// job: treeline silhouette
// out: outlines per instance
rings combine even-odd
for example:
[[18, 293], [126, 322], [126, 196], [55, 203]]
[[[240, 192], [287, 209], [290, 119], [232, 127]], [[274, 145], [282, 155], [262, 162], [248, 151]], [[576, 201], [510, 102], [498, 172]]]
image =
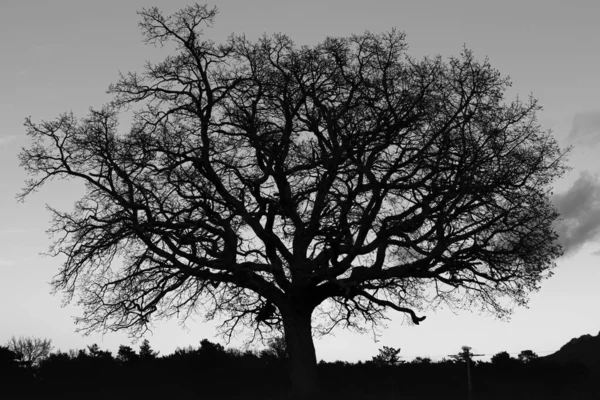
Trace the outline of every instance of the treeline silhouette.
[[[229, 398], [284, 399], [290, 387], [287, 371], [287, 357], [284, 340], [272, 339], [265, 350], [257, 351], [232, 349], [204, 339], [198, 347], [177, 348], [172, 354], [162, 355], [152, 349], [148, 340], [144, 340], [137, 350], [125, 345], [120, 346], [116, 356], [94, 344], [84, 349], [52, 352], [25, 363], [19, 349], [12, 346], [0, 346], [0, 398], [28, 396], [47, 396], [101, 398], [141, 397], [149, 395], [199, 397], [206, 399]], [[438, 362], [419, 357], [410, 362], [401, 361], [400, 350], [385, 346], [371, 360], [364, 362], [320, 362], [318, 368], [324, 399], [375, 399], [467, 398], [467, 390], [465, 360], [458, 355]], [[502, 399], [597, 398], [600, 393], [594, 386], [594, 373], [581, 364], [562, 364], [544, 361], [530, 351], [523, 351], [519, 358], [512, 358], [508, 353], [502, 352], [493, 357], [490, 362], [471, 361], [471, 371], [474, 399]]]

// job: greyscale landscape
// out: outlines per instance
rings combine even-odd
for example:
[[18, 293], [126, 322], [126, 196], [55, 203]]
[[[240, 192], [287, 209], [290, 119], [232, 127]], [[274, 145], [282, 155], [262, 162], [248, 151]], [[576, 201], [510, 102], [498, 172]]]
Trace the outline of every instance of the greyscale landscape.
[[[284, 337], [270, 339], [262, 350], [256, 351], [228, 348], [207, 339], [200, 340], [200, 345], [178, 348], [171, 354], [163, 355], [153, 349], [149, 341], [144, 339], [137, 349], [122, 344], [115, 355], [93, 343], [82, 350], [52, 351], [51, 339], [12, 338], [7, 345], [0, 347], [0, 371], [6, 380], [0, 396], [31, 396], [69, 398], [87, 398], [196, 397], [206, 399], [288, 399], [293, 388], [288, 373], [290, 358]], [[595, 337], [588, 335], [574, 339], [553, 354], [541, 358], [532, 350], [522, 350], [516, 358], [503, 351], [493, 355], [489, 361], [477, 361], [472, 349], [466, 346], [456, 353], [437, 362], [425, 356], [406, 361], [401, 356], [401, 349], [384, 346], [371, 359], [354, 363], [340, 361], [319, 363], [320, 393], [313, 398], [336, 399], [411, 399], [434, 398], [457, 399], [471, 398], [486, 399], [551, 399], [555, 398], [594, 399], [599, 393], [600, 364], [597, 356], [600, 346], [600, 334]]]
[[[441, 55], [414, 48], [403, 26], [366, 29], [400, 6], [374, 2], [373, 17], [354, 11], [366, 6], [336, 1], [327, 9], [311, 3], [301, 12], [297, 3], [231, 7], [231, 3], [154, 6], [139, 0], [122, 7], [64, 2], [46, 12], [60, 14], [64, 24], [50, 24], [38, 7], [10, 1], [0, 7], [6, 23], [15, 34], [24, 15], [35, 17], [33, 32], [16, 35], [16, 42], [45, 56], [36, 62], [11, 61], [6, 86], [14, 89], [13, 108], [25, 126], [0, 138], [4, 171], [2, 196], [3, 240], [0, 262], [3, 325], [0, 331], [0, 397], [116, 398], [345, 399], [594, 399], [600, 395], [600, 337], [588, 333], [598, 331], [597, 246], [600, 233], [600, 164], [595, 155], [600, 139], [600, 109], [591, 89], [600, 85], [587, 66], [600, 58], [580, 46], [596, 42], [592, 27], [581, 21], [600, 7], [583, 0], [568, 6], [532, 1], [513, 22], [520, 40], [508, 41], [502, 28], [476, 25], [476, 16], [520, 13], [514, 2], [501, 10], [463, 0], [454, 18], [473, 16], [448, 38], [490, 35], [477, 52], [462, 42], [457, 52]], [[585, 35], [569, 29], [569, 46], [555, 42], [566, 58], [590, 57], [587, 64], [562, 61], [571, 68], [564, 79], [549, 65], [513, 87], [513, 79], [495, 64], [520, 66], [524, 75], [535, 61], [555, 54], [542, 32], [552, 32], [560, 15], [565, 25], [581, 27]], [[431, 25], [433, 42], [442, 42], [443, 20], [439, 13], [407, 1], [400, 5]], [[117, 64], [102, 104], [73, 109], [94, 96], [96, 77], [107, 73], [101, 62]], [[121, 17], [135, 2], [140, 57], [124, 43], [130, 36]], [[62, 110], [32, 104], [49, 90], [42, 78], [63, 80], [51, 90]], [[179, 333], [153, 334], [170, 320], [196, 339], [190, 347]], [[224, 34], [218, 32], [222, 6], [241, 19]], [[300, 38], [261, 26], [283, 20]], [[346, 331], [371, 338], [370, 352], [353, 336], [334, 336]], [[64, 42], [46, 42], [36, 33], [47, 29], [49, 37], [61, 32]], [[99, 62], [89, 69], [75, 68], [86, 55]], [[496, 321], [481, 329], [464, 315]], [[503, 62], [503, 44], [533, 51], [508, 53]], [[43, 286], [61, 300], [62, 309], [39, 290]], [[570, 86], [576, 87], [578, 102], [569, 102]], [[33, 84], [37, 94], [18, 104]], [[75, 316], [71, 323], [62, 322], [65, 309]], [[7, 55], [15, 43], [3, 40]], [[193, 332], [199, 317], [206, 326]], [[90, 86], [69, 85], [80, 78]], [[543, 91], [538, 99], [528, 84]], [[357, 18], [346, 27], [343, 16]], [[97, 31], [92, 43], [82, 38]], [[10, 114], [5, 127], [14, 130]], [[73, 86], [73, 96], [60, 94]]]

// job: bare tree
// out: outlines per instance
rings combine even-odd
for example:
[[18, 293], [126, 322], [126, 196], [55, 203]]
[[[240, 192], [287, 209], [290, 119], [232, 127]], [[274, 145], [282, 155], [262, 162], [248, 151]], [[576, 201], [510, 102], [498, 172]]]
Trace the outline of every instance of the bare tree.
[[[405, 35], [396, 31], [326, 39], [319, 45], [298, 47], [285, 35], [266, 36], [253, 43], [238, 35], [219, 45], [205, 37], [201, 28], [212, 23], [217, 10], [195, 4], [167, 17], [155, 8], [141, 10], [141, 28], [147, 44], [174, 45], [175, 54], [156, 64], [148, 64], [143, 73], [125, 73], [110, 89], [115, 101], [81, 119], [67, 113], [52, 121], [36, 123], [27, 118], [26, 127], [33, 144], [20, 153], [21, 165], [33, 176], [19, 196], [21, 201], [49, 180], [74, 178], [85, 183], [86, 193], [69, 213], [51, 208], [55, 241], [51, 253], [66, 259], [53, 282], [54, 289], [65, 293], [69, 302], [76, 294], [84, 311], [78, 322], [83, 330], [128, 330], [140, 334], [153, 318], [180, 317], [203, 311], [207, 318], [224, 315], [223, 332], [229, 335], [243, 326], [252, 326], [256, 335], [284, 332], [295, 386], [310, 391], [318, 388], [313, 334], [327, 334], [336, 326], [365, 330], [384, 319], [387, 308], [406, 314], [415, 325], [425, 318], [416, 313], [443, 302], [453, 306], [480, 307], [505, 317], [515, 304], [525, 304], [528, 292], [536, 290], [561, 253], [552, 224], [558, 215], [549, 200], [552, 182], [566, 171], [565, 151], [536, 123], [537, 100], [505, 102], [503, 95], [510, 82], [484, 61], [477, 61], [469, 50], [446, 61], [439, 57], [416, 60], [406, 55]], [[120, 112], [133, 112], [132, 126], [123, 130], [117, 125]]]
[[38, 366], [40, 362], [48, 357], [53, 347], [51, 343], [51, 339], [45, 339], [30, 337], [22, 337], [17, 338], [13, 336], [7, 344], [8, 349], [17, 355], [17, 361], [22, 365], [29, 368]]

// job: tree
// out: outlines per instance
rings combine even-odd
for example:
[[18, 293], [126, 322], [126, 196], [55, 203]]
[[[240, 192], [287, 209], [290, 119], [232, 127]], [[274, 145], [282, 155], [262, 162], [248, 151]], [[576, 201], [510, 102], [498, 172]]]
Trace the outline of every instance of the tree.
[[518, 356], [518, 360], [523, 363], [528, 363], [538, 358], [537, 354], [531, 350], [524, 350], [520, 352]]
[[432, 359], [429, 357], [417, 357], [410, 363], [415, 364], [424, 365], [428, 365], [432, 364]]
[[53, 347], [51, 343], [51, 339], [45, 339], [30, 337], [19, 337], [18, 339], [13, 336], [7, 344], [8, 349], [17, 355], [17, 361], [22, 365], [28, 368], [37, 367], [41, 361], [48, 357]]
[[177, 347], [171, 357], [184, 358], [192, 357], [196, 356], [199, 352], [199, 349], [193, 347], [193, 346], [189, 345], [186, 347]]
[[124, 345], [120, 345], [118, 351], [117, 356], [117, 360], [124, 364], [126, 363], [130, 363], [137, 360], [139, 358], [137, 353], [129, 346]]
[[149, 360], [154, 359], [158, 356], [159, 352], [154, 351], [151, 347], [148, 339], [144, 339], [141, 344], [139, 348], [139, 359], [145, 361]]
[[289, 357], [285, 339], [282, 335], [269, 339], [268, 344], [268, 348], [266, 349], [266, 353], [273, 355], [276, 359], [281, 360], [287, 360]]
[[112, 353], [111, 351], [105, 350], [101, 350], [98, 344], [94, 343], [94, 344], [87, 346], [88, 351], [90, 356], [96, 359], [100, 359], [106, 361], [111, 361], [113, 360]]
[[492, 364], [500, 366], [508, 366], [512, 364], [515, 360], [515, 359], [511, 357], [509, 353], [505, 351], [502, 351], [492, 356], [491, 361]]
[[124, 364], [126, 363], [130, 363], [136, 361], [139, 357], [137, 353], [129, 346], [124, 345], [120, 345], [118, 351], [117, 356], [117, 360]]
[[[86, 191], [70, 213], [51, 208], [55, 241], [50, 254], [64, 256], [64, 262], [52, 284], [55, 291], [78, 297], [85, 311], [78, 321], [82, 330], [127, 330], [140, 335], [153, 319], [204, 312], [208, 319], [223, 316], [222, 333], [229, 335], [246, 326], [260, 335], [285, 334], [294, 386], [313, 392], [318, 386], [313, 334], [328, 334], [336, 325], [362, 331], [386, 318], [386, 309], [403, 313], [416, 325], [425, 319], [417, 312], [441, 303], [485, 308], [495, 315], [507, 316], [514, 304], [523, 305], [555, 265], [561, 252], [552, 224], [558, 215], [550, 200], [551, 184], [566, 171], [565, 154], [549, 132], [542, 130], [534, 117], [540, 108], [536, 100], [504, 102], [504, 94], [510, 83], [486, 61], [477, 61], [469, 50], [446, 61], [439, 57], [416, 60], [406, 55], [405, 35], [396, 31], [326, 39], [318, 45], [298, 47], [285, 35], [264, 36], [255, 43], [235, 34], [222, 45], [205, 38], [202, 27], [212, 23], [217, 10], [194, 4], [166, 17], [157, 8], [142, 9], [140, 25], [147, 44], [174, 45], [175, 55], [147, 67], [143, 73], [126, 73], [108, 89], [114, 101], [80, 120], [68, 113], [41, 123], [25, 120], [32, 144], [20, 153], [21, 164], [32, 177], [18, 197], [23, 200], [50, 180], [73, 178], [85, 184]], [[125, 131], [117, 125], [121, 113], [131, 113], [134, 122]]]
[[401, 350], [400, 348], [396, 349], [392, 347], [384, 346], [380, 350], [378, 355], [372, 358], [371, 362], [378, 366], [394, 366], [400, 363], [400, 359], [399, 354]]

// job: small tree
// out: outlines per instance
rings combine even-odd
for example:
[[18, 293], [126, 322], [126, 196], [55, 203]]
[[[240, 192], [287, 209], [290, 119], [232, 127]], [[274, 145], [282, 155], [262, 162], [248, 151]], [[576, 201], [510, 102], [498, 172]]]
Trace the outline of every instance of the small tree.
[[396, 349], [392, 347], [384, 346], [379, 350], [379, 354], [372, 358], [371, 362], [378, 366], [394, 366], [400, 363], [400, 359], [399, 354], [401, 350], [400, 348]]
[[[506, 317], [513, 304], [526, 304], [528, 292], [536, 291], [561, 254], [553, 224], [558, 215], [550, 200], [552, 182], [566, 171], [565, 155], [553, 137], [536, 123], [537, 100], [507, 102], [504, 96], [510, 83], [486, 61], [480, 62], [467, 50], [445, 62], [439, 57], [416, 60], [406, 55], [405, 35], [397, 31], [327, 39], [314, 46], [297, 46], [285, 35], [264, 36], [256, 42], [234, 35], [222, 45], [204, 37], [203, 26], [212, 24], [217, 11], [197, 4], [165, 17], [156, 7], [140, 11], [142, 34], [149, 44], [174, 45], [175, 54], [139, 73], [124, 74], [109, 90], [114, 96], [112, 103], [82, 119], [67, 113], [50, 122], [25, 122], [33, 144], [20, 153], [21, 165], [33, 176], [19, 196], [21, 200], [54, 178], [73, 178], [85, 183], [86, 191], [71, 213], [52, 209], [55, 241], [51, 254], [66, 257], [53, 283], [54, 290], [80, 296], [85, 311], [78, 321], [84, 330], [129, 329], [141, 335], [152, 319], [207, 310], [207, 317], [225, 316], [222, 331], [228, 336], [242, 326], [253, 327], [260, 336], [284, 332], [294, 385], [298, 390], [315, 391], [318, 385], [313, 333], [327, 334], [335, 325], [359, 330], [379, 324], [387, 310], [399, 311], [416, 325], [425, 319], [417, 312], [441, 303], [474, 305]], [[127, 132], [118, 127], [119, 113], [133, 109], [133, 123]]]
[[219, 343], [214, 343], [207, 339], [202, 339], [200, 342], [200, 347], [198, 350], [198, 354], [200, 354], [204, 359], [208, 360], [212, 360], [223, 359], [226, 353], [224, 346]]
[[117, 356], [117, 360], [118, 360], [122, 363], [129, 363], [135, 361], [139, 358], [138, 354], [129, 346], [124, 345], [120, 345], [118, 351]]
[[518, 360], [523, 363], [528, 363], [538, 358], [537, 354], [531, 350], [524, 350], [520, 352], [518, 356]]
[[511, 357], [509, 353], [505, 351], [502, 351], [492, 356], [491, 361], [492, 364], [499, 366], [507, 366], [511, 365], [514, 361], [517, 361], [515, 359]]
[[139, 348], [139, 358], [144, 361], [155, 359], [158, 356], [159, 352], [154, 351], [151, 347], [148, 339], [144, 339], [141, 344]]
[[199, 350], [190, 345], [186, 346], [188, 347], [177, 347], [173, 353], [174, 354], [171, 355], [180, 357], [183, 356], [192, 356], [198, 354]]
[[87, 346], [88, 351], [91, 357], [98, 359], [106, 360], [108, 361], [113, 360], [112, 353], [111, 351], [105, 350], [100, 349], [99, 345], [95, 343], [94, 344]]
[[410, 363], [422, 365], [427, 365], [432, 364], [432, 359], [428, 357], [417, 357]]
[[42, 360], [48, 357], [53, 347], [50, 339], [45, 339], [30, 337], [19, 337], [18, 339], [13, 336], [7, 344], [8, 348], [17, 355], [18, 362], [22, 365], [29, 368], [38, 366]]

